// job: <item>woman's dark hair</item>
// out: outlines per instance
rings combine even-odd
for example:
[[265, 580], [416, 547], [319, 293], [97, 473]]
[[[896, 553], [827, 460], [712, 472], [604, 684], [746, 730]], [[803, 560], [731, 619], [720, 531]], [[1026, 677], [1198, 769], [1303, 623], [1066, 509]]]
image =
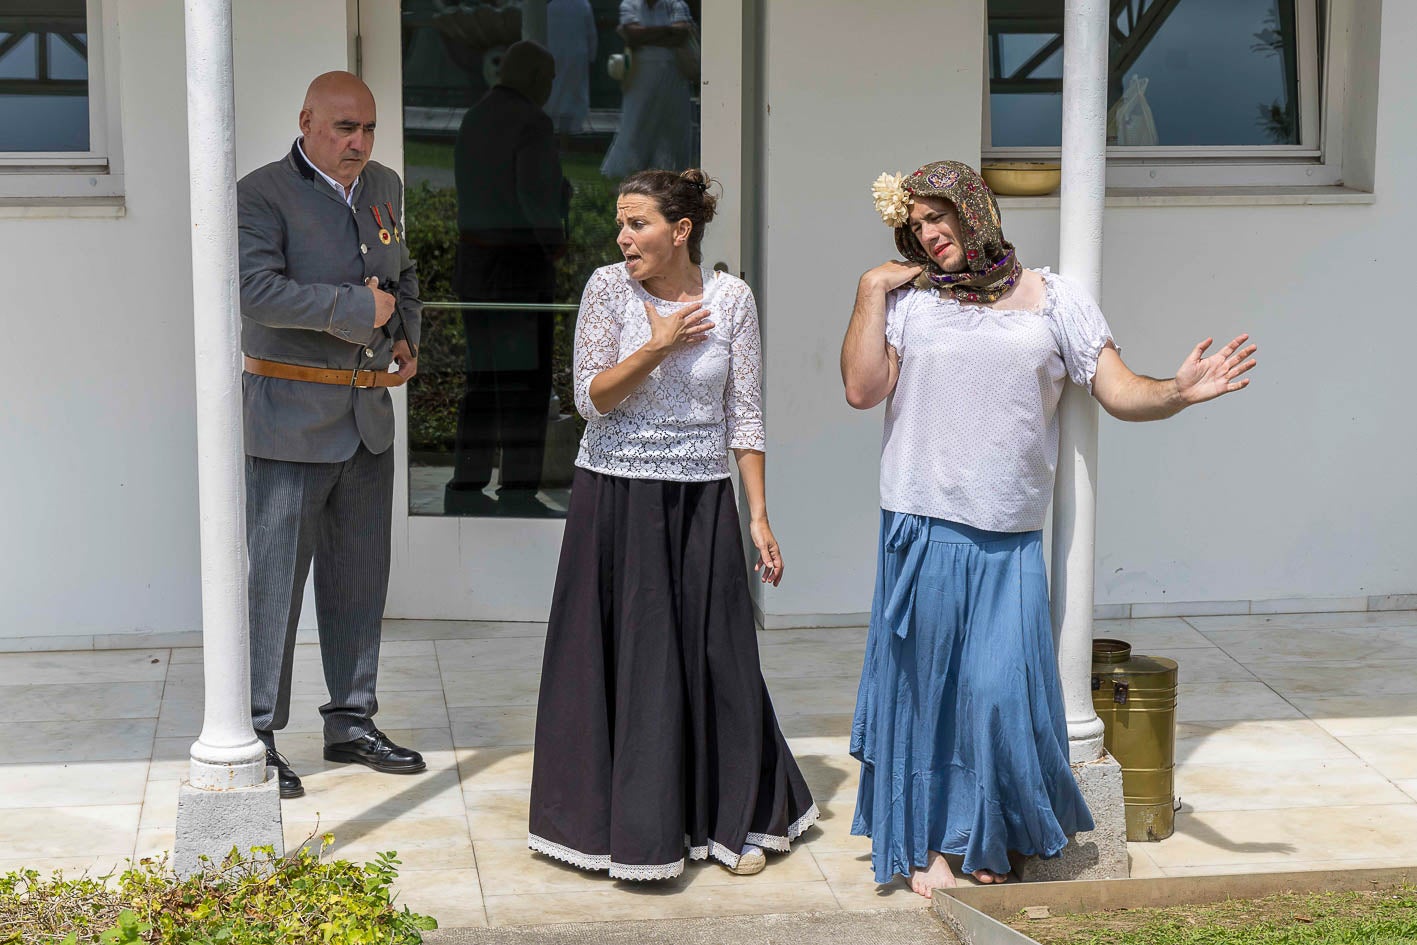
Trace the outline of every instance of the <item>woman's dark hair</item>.
[[625, 178], [619, 186], [618, 196], [637, 195], [654, 200], [660, 213], [671, 223], [687, 218], [693, 226], [687, 242], [691, 261], [697, 264], [702, 262], [701, 243], [705, 226], [714, 218], [717, 198], [708, 193], [709, 184], [715, 183], [703, 169], [694, 168], [678, 173], [662, 170], [646, 170], [637, 172]]

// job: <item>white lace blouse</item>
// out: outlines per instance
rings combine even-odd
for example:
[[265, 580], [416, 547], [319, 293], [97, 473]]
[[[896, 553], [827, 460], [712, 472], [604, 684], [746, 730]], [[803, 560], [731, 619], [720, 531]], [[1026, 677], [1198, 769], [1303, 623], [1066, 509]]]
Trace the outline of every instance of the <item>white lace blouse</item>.
[[745, 282], [729, 274], [703, 269], [703, 303], [714, 326], [705, 342], [672, 352], [627, 398], [607, 414], [599, 413], [588, 394], [593, 377], [623, 361], [652, 337], [644, 304], [647, 300], [660, 316], [667, 316], [687, 304], [652, 297], [629, 275], [623, 263], [598, 268], [586, 284], [577, 320], [574, 355], [575, 403], [587, 423], [575, 465], [593, 471], [621, 477], [681, 481], [709, 481], [729, 476], [729, 449], [765, 450], [765, 436], [761, 405], [761, 347], [755, 298]]
[[1113, 335], [1102, 313], [1086, 290], [1044, 269], [1045, 297], [1037, 311], [1001, 310], [940, 297], [939, 293], [911, 288], [893, 291], [887, 296], [886, 339], [899, 353], [900, 368], [896, 387], [887, 401], [880, 484], [882, 509], [937, 517], [991, 531], [1020, 532], [1041, 529], [1052, 492], [1058, 449], [1057, 406], [1067, 378], [1090, 391], [1100, 352]]

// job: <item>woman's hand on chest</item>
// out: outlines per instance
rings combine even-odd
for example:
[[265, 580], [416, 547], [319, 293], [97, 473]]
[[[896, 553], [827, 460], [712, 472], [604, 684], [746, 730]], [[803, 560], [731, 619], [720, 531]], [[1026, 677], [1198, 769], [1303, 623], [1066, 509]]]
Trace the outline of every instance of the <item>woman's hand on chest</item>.
[[649, 337], [645, 344], [654, 353], [665, 356], [699, 345], [706, 340], [715, 323], [709, 319], [711, 312], [704, 308], [702, 301], [690, 303], [666, 314], [659, 314], [650, 301], [644, 301], [643, 305]]

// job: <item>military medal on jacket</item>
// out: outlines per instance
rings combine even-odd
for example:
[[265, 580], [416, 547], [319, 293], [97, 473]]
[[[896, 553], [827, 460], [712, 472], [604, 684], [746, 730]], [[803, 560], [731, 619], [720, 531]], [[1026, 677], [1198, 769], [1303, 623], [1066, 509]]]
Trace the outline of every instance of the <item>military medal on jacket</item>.
[[378, 236], [382, 244], [389, 245], [392, 241], [392, 237], [389, 230], [385, 226], [378, 205], [372, 205], [371, 210], [379, 227]]
[[401, 242], [401, 236], [396, 217], [390, 202], [385, 202], [384, 205], [388, 212], [390, 225], [392, 229], [392, 237], [395, 242]]

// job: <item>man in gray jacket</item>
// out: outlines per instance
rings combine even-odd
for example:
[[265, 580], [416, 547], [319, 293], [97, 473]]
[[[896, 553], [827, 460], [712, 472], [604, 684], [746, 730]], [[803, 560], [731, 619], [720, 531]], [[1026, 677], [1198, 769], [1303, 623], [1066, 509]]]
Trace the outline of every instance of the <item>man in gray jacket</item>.
[[390, 568], [394, 416], [388, 387], [404, 384], [416, 371], [420, 321], [417, 278], [402, 226], [402, 185], [395, 171], [369, 160], [374, 140], [375, 102], [367, 85], [350, 73], [332, 71], [312, 81], [299, 117], [301, 134], [286, 157], [249, 173], [238, 186], [248, 536], [253, 726], [267, 748], [268, 764], [277, 767], [282, 798], [304, 794], [300, 779], [275, 748], [274, 733], [288, 722], [293, 655], [303, 588], [313, 560], [320, 649], [330, 701], [322, 706], [326, 760], [361, 763], [381, 772], [410, 773], [425, 769], [423, 757], [390, 741], [374, 724], [381, 626]]

